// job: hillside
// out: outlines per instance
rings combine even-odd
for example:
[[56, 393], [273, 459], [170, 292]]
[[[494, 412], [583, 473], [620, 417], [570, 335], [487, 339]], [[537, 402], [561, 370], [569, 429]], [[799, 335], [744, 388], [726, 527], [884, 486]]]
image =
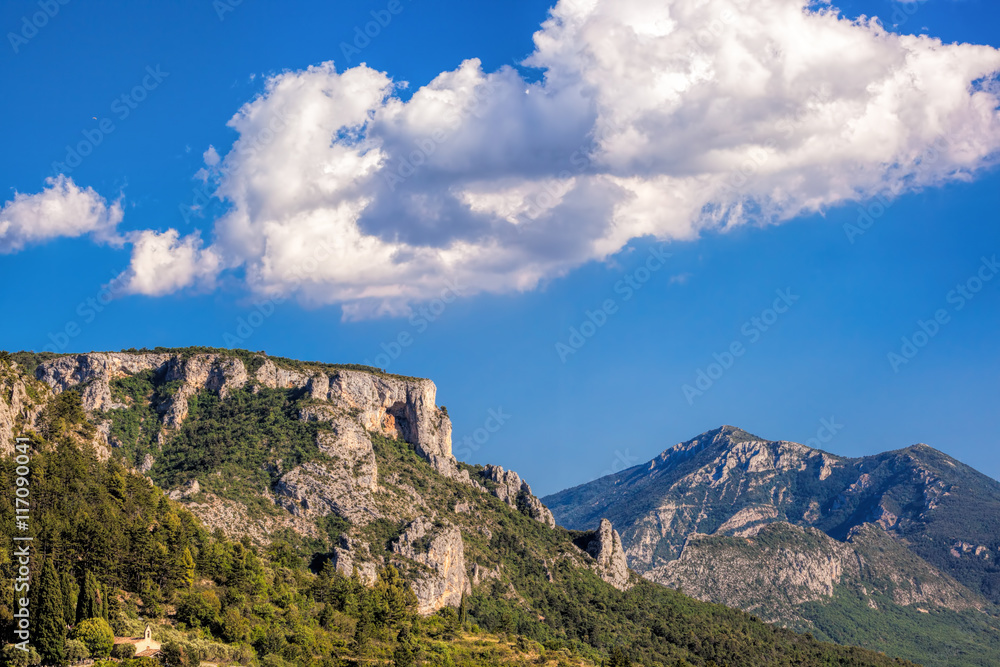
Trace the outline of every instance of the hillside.
[[[0, 427], [8, 453], [12, 435], [31, 438], [33, 522], [36, 552], [55, 572], [37, 592], [41, 607], [65, 609], [49, 627], [49, 639], [84, 614], [105, 616], [118, 634], [135, 633], [148, 619], [184, 664], [201, 659], [223, 664], [304, 665], [379, 663], [444, 665], [632, 663], [646, 665], [898, 665], [902, 662], [864, 650], [833, 645], [764, 624], [747, 613], [701, 602], [628, 573], [617, 533], [606, 523], [581, 532], [554, 527], [550, 514], [514, 472], [460, 464], [451, 456], [448, 412], [435, 404], [434, 383], [352, 367], [288, 363], [258, 354], [212, 350], [159, 350], [39, 358], [26, 353], [0, 358]], [[0, 502], [4, 538], [11, 538], [13, 506], [6, 494]], [[0, 608], [0, 630], [11, 634], [10, 590]], [[4, 455], [0, 469], [7, 489], [14, 479], [13, 457]], [[8, 589], [15, 565], [7, 558], [0, 565]]]
[[[696, 597], [745, 609], [769, 620], [834, 640], [855, 642], [936, 665], [983, 665], [1000, 663], [1000, 635], [995, 614], [1000, 573], [1000, 484], [926, 445], [858, 459], [842, 458], [792, 442], [767, 441], [732, 427], [724, 427], [668, 449], [650, 462], [543, 499], [564, 527], [588, 526], [597, 517], [608, 517], [620, 531], [629, 565], [648, 579], [685, 590]], [[915, 617], [933, 630], [938, 651], [912, 632]], [[853, 604], [853, 622], [843, 624], [843, 605]], [[860, 629], [873, 626], [883, 627], [885, 636], [871, 636]]]

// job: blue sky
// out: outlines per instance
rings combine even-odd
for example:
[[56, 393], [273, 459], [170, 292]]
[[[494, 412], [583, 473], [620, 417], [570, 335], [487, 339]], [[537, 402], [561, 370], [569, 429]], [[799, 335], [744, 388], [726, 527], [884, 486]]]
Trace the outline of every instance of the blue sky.
[[[802, 197], [825, 197], [819, 213], [792, 201], [772, 219], [747, 218], [723, 232], [718, 223], [687, 234], [685, 217], [651, 228], [664, 242], [634, 231], [601, 258], [577, 248], [577, 232], [556, 219], [529, 248], [519, 246], [487, 270], [467, 268], [460, 281], [463, 293], [431, 320], [408, 317], [405, 308], [433, 308], [443, 281], [377, 275], [372, 283], [403, 296], [376, 302], [336, 275], [304, 288], [287, 278], [256, 281], [257, 259], [245, 257], [221, 271], [208, 252], [234, 253], [220, 238], [236, 229], [212, 225], [255, 199], [215, 201], [197, 212], [189, 209], [198, 192], [224, 186], [225, 169], [246, 173], [261, 168], [230, 149], [251, 125], [226, 126], [241, 107], [267, 93], [265, 81], [286, 72], [292, 84], [304, 69], [333, 59], [339, 72], [362, 63], [410, 86], [395, 93], [401, 105], [437, 76], [477, 57], [485, 74], [513, 65], [520, 76], [495, 85], [541, 86], [546, 69], [519, 64], [537, 49], [531, 38], [549, 14], [549, 3], [529, 1], [511, 4], [442, 2], [389, 2], [301, 3], [292, 8], [250, 0], [230, 7], [203, 1], [169, 9], [153, 3], [67, 2], [33, 34], [22, 21], [40, 11], [38, 2], [7, 2], [0, 11], [2, 78], [8, 101], [0, 109], [2, 201], [44, 190], [46, 178], [61, 172], [111, 205], [120, 198], [122, 222], [84, 236], [66, 233], [11, 248], [0, 259], [5, 314], [2, 348], [78, 351], [185, 345], [225, 346], [238, 336], [242, 347], [288, 357], [374, 364], [399, 373], [432, 377], [454, 421], [455, 453], [472, 462], [495, 462], [519, 471], [543, 495], [649, 459], [666, 447], [727, 422], [772, 439], [809, 441], [837, 454], [864, 455], [925, 441], [997, 478], [1000, 474], [996, 428], [1000, 275], [967, 295], [1000, 252], [1000, 172], [993, 165], [996, 123], [970, 130], [976, 161], [953, 155], [936, 171], [851, 181], [853, 189], [871, 195], [885, 185], [897, 195], [849, 202], [824, 184], [864, 169], [839, 158], [800, 169], [814, 184]], [[591, 109], [538, 119], [518, 99], [485, 127], [514, 155], [501, 165], [527, 184], [565, 169], [578, 143], [571, 132], [546, 146], [562, 125], [590, 122]], [[929, 0], [907, 6], [883, 1], [839, 3], [844, 16], [908, 16], [895, 30], [996, 47], [1000, 8], [990, 2]], [[410, 219], [392, 198], [358, 224], [376, 238], [406, 239], [411, 250], [474, 238], [466, 230], [481, 218]], [[174, 283], [142, 282], [135, 235], [170, 230], [203, 243], [189, 245], [202, 268]], [[678, 178], [671, 150], [695, 151], [715, 129], [681, 125], [666, 126], [689, 143], [654, 145], [648, 154], [620, 158], [630, 176]], [[478, 162], [482, 144], [464, 134], [437, 152], [485, 175], [501, 167]], [[614, 202], [581, 197], [573, 214], [587, 230], [608, 224]], [[117, 275], [131, 271], [131, 288], [99, 313], [84, 305]], [[419, 174], [404, 184], [409, 197], [456, 185], [443, 166], [433, 179]], [[472, 451], [461, 443], [483, 425], [491, 409], [509, 415], [501, 429]], [[892, 364], [889, 353], [904, 354], [904, 338], [918, 341], [937, 313], [936, 331], [905, 363]], [[359, 53], [346, 50], [374, 13], [386, 23]], [[771, 173], [759, 192], [791, 189], [797, 169]], [[81, 140], [95, 145], [76, 167], [56, 167]], [[403, 121], [378, 137], [386, 148], [421, 135], [400, 135]], [[281, 302], [265, 317], [252, 316], [261, 301], [277, 295]], [[222, 156], [221, 173], [205, 160], [210, 145]], [[569, 56], [553, 52], [545, 63], [555, 73]], [[598, 323], [590, 337], [574, 338], [573, 330], [589, 332], [588, 311]], [[400, 335], [413, 342], [390, 359]], [[540, 144], [551, 156], [521, 155]], [[864, 209], [873, 213], [864, 230], [857, 224]], [[520, 133], [506, 140], [505, 119]], [[944, 125], [947, 137], [970, 129]], [[671, 255], [647, 265], [652, 251]], [[240, 321], [254, 318], [249, 337]]]

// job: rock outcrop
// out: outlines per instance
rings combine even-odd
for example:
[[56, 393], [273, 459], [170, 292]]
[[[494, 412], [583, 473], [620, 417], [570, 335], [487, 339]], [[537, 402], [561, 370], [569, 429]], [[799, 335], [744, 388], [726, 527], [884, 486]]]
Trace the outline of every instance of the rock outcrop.
[[594, 568], [600, 577], [620, 590], [624, 590], [629, 587], [629, 571], [625, 552], [622, 546], [621, 539], [618, 533], [607, 519], [602, 519], [597, 530], [586, 541], [585, 550], [595, 559]]
[[44, 408], [45, 402], [52, 396], [48, 388], [22, 376], [18, 371], [17, 365], [0, 360], [0, 455], [11, 454], [14, 450], [15, 438], [25, 430], [37, 428], [39, 418]]
[[483, 477], [495, 483], [490, 490], [492, 494], [508, 505], [525, 513], [532, 518], [551, 527], [555, 527], [555, 521], [551, 511], [533, 494], [527, 482], [523, 481], [515, 471], [506, 471], [500, 466], [486, 464]]
[[983, 607], [984, 602], [955, 581], [912, 554], [874, 524], [866, 524], [853, 530], [847, 542], [840, 542], [813, 528], [803, 528], [784, 523], [772, 523], [752, 530], [743, 538], [724, 536], [692, 535], [678, 559], [643, 574], [647, 579], [683, 590], [689, 595], [707, 601], [719, 602], [749, 611], [771, 622], [800, 622], [797, 606], [830, 597], [840, 588], [850, 589], [854, 593], [869, 598], [869, 606], [876, 608], [873, 596], [887, 597], [903, 607], [917, 604], [945, 607], [958, 611]]
[[83, 407], [90, 412], [128, 407], [113, 400], [111, 381], [151, 369], [163, 374], [163, 382], [179, 384], [163, 408], [164, 430], [177, 429], [188, 415], [188, 399], [197, 392], [207, 390], [223, 396], [250, 383], [271, 388], [306, 388], [313, 399], [356, 415], [360, 425], [371, 431], [410, 442], [440, 473], [468, 480], [458, 472], [452, 452], [450, 419], [436, 404], [436, 386], [431, 380], [399, 377], [353, 370], [341, 370], [306, 372], [281, 367], [273, 361], [263, 357], [259, 367], [251, 374], [241, 358], [221, 353], [178, 354], [164, 353], [122, 353], [69, 354], [44, 362], [38, 366], [37, 377], [57, 393], [73, 387], [81, 388]]
[[169, 429], [179, 428], [188, 415], [188, 399], [200, 391], [207, 390], [217, 394], [223, 398], [231, 391], [242, 388], [249, 378], [244, 364], [240, 359], [214, 354], [202, 354], [186, 358], [172, 357], [167, 365], [166, 382], [179, 382], [180, 386], [174, 395], [164, 416], [164, 426]]
[[[271, 536], [284, 529], [290, 529], [306, 537], [317, 538], [319, 534], [314, 523], [306, 518], [287, 513], [279, 515], [263, 514], [259, 511], [251, 511], [245, 504], [209, 493], [187, 494], [187, 489], [182, 489], [178, 495], [187, 509], [197, 516], [209, 530], [219, 529], [230, 538], [238, 540], [247, 535], [255, 542], [265, 545], [271, 540]], [[267, 494], [265, 499], [270, 502], [277, 502], [271, 494]]]
[[367, 585], [371, 585], [375, 583], [378, 571], [369, 547], [366, 543], [342, 535], [338, 544], [333, 550], [331, 557], [335, 570], [350, 578], [356, 572], [361, 582]]
[[115, 402], [112, 397], [110, 382], [114, 379], [136, 374], [144, 371], [160, 369], [170, 362], [173, 356], [168, 354], [138, 354], [109, 352], [69, 355], [46, 361], [39, 365], [36, 371], [36, 377], [46, 383], [57, 394], [71, 388], [80, 388], [82, 405], [88, 412], [108, 410], [127, 406]]
[[464, 548], [461, 531], [455, 526], [446, 524], [438, 526], [421, 517], [413, 521], [392, 545], [392, 551], [396, 554], [415, 562], [424, 567], [424, 571], [416, 575], [411, 584], [418, 600], [419, 613], [428, 615], [446, 606], [459, 606], [463, 595], [472, 592], [465, 565]]
[[[317, 445], [325, 460], [310, 461], [283, 474], [274, 487], [279, 503], [294, 515], [309, 517], [326, 516], [332, 513], [345, 518], [355, 524], [363, 525], [383, 516], [374, 509], [377, 505], [371, 496], [377, 489], [377, 467], [373, 446], [365, 430], [355, 421], [344, 415], [330, 419], [331, 431], [320, 431], [317, 435]], [[328, 416], [321, 412], [309, 411], [310, 418]]]

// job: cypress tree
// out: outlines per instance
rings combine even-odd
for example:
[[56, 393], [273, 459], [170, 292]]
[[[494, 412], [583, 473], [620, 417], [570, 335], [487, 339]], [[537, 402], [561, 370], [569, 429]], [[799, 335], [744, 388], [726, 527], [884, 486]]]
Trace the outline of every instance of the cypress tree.
[[183, 583], [185, 587], [189, 588], [193, 586], [195, 579], [195, 563], [189, 548], [185, 548], [181, 558], [183, 570]]
[[93, 618], [102, 617], [100, 606], [100, 599], [99, 586], [96, 578], [89, 570], [84, 576], [80, 592], [79, 591], [76, 615], [76, 622], [78, 623], [89, 618]]
[[35, 641], [35, 645], [44, 662], [57, 665], [65, 665], [65, 643], [66, 635], [65, 612], [65, 602], [61, 587], [60, 580], [51, 557], [45, 562], [39, 588], [38, 628]]
[[98, 591], [98, 604], [99, 614], [101, 618], [107, 619], [108, 611], [107, 599], [108, 599], [106, 587], [100, 582], [97, 589]]
[[63, 572], [61, 584], [64, 602], [65, 616], [65, 623], [68, 625], [74, 625], [76, 618], [76, 610], [79, 587], [76, 583], [70, 571]]

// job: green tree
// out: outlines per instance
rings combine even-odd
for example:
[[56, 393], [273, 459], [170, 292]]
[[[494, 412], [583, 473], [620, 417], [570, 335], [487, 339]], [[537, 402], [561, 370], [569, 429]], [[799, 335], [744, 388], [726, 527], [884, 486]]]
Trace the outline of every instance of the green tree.
[[187, 667], [188, 661], [186, 653], [182, 645], [177, 642], [168, 642], [161, 647], [161, 659], [164, 667]]
[[66, 626], [65, 621], [65, 603], [61, 588], [60, 578], [55, 569], [51, 555], [45, 562], [40, 582], [38, 620], [38, 626], [35, 636], [35, 644], [44, 662], [61, 666], [66, 663], [65, 654]]
[[114, 632], [106, 620], [98, 617], [82, 620], [74, 629], [73, 638], [82, 641], [87, 647], [92, 657], [96, 659], [108, 657], [114, 644]]
[[419, 652], [419, 646], [412, 636], [409, 628], [404, 624], [397, 636], [397, 642], [393, 654], [393, 661], [394, 667], [412, 667], [416, 662]]
[[65, 623], [72, 626], [76, 620], [76, 608], [79, 591], [79, 587], [75, 581], [71, 572], [68, 570], [63, 572], [61, 579], [61, 586], [64, 599], [65, 613]]
[[94, 574], [88, 570], [85, 574], [83, 580], [78, 597], [76, 612], [76, 622], [78, 623], [86, 619], [102, 617], [99, 584]]
[[90, 657], [90, 652], [86, 645], [81, 641], [74, 639], [68, 639], [65, 644], [66, 648], [66, 658], [69, 663], [72, 664], [80, 662]]
[[376, 621], [383, 626], [395, 627], [413, 611], [417, 604], [417, 599], [410, 586], [394, 566], [390, 565], [379, 572], [374, 591], [378, 612]]
[[248, 641], [250, 633], [250, 624], [239, 610], [229, 606], [223, 616], [221, 622], [221, 631], [222, 637], [226, 642], [233, 643], [244, 643]]
[[205, 627], [210, 628], [218, 623], [218, 615], [221, 609], [221, 603], [217, 595], [209, 590], [203, 592], [190, 592], [181, 599], [177, 609], [177, 619], [192, 627]]
[[631, 661], [626, 651], [620, 646], [615, 646], [611, 651], [609, 659], [607, 663], [607, 667], [631, 667]]
[[162, 616], [164, 612], [163, 605], [163, 595], [159, 586], [151, 581], [149, 578], [144, 578], [140, 584], [139, 591], [142, 602], [142, 610], [145, 615], [152, 618], [158, 618]]
[[463, 592], [460, 603], [458, 613], [458, 620], [460, 628], [464, 630], [467, 621], [467, 617], [468, 613], [466, 596], [464, 592]]
[[12, 644], [6, 644], [0, 652], [0, 662], [7, 667], [27, 667], [30, 665], [37, 665], [41, 663], [42, 659], [33, 647], [30, 647], [28, 652], [21, 651]]
[[111, 653], [111, 657], [120, 660], [128, 660], [135, 657], [136, 649], [136, 645], [131, 643], [122, 643], [120, 644], [115, 644], [112, 649]]
[[189, 548], [185, 548], [181, 558], [183, 575], [182, 576], [182, 583], [184, 587], [189, 588], [194, 585], [195, 577], [195, 563]]

